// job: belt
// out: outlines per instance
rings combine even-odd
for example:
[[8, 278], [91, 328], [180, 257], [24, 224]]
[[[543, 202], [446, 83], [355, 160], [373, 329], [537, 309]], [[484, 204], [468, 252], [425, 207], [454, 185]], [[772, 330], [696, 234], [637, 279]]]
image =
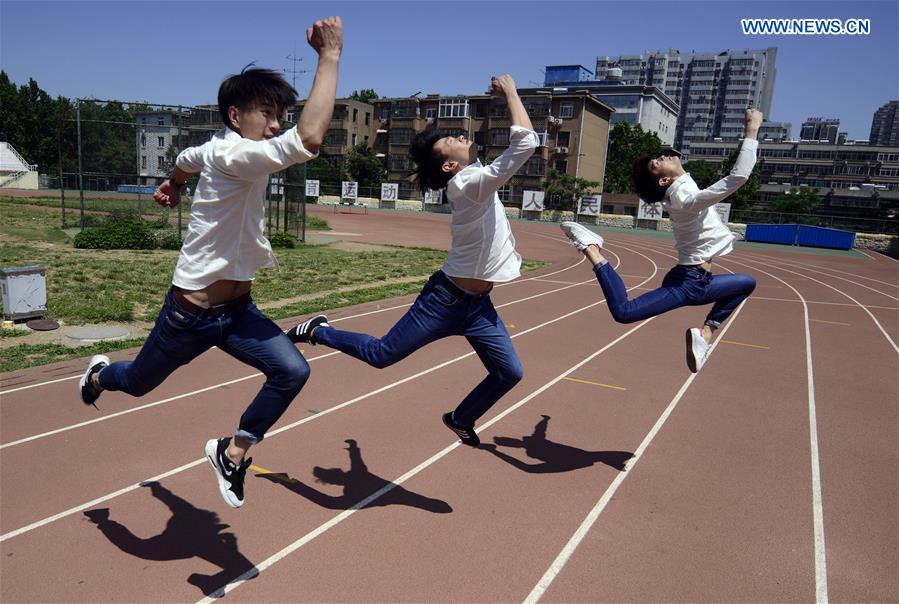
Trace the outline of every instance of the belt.
[[192, 302], [184, 296], [180, 289], [173, 287], [172, 292], [173, 298], [179, 306], [192, 313], [197, 315], [214, 316], [219, 316], [251, 302], [252, 298], [250, 293], [248, 292], [232, 300], [219, 304], [208, 307], [202, 307]]

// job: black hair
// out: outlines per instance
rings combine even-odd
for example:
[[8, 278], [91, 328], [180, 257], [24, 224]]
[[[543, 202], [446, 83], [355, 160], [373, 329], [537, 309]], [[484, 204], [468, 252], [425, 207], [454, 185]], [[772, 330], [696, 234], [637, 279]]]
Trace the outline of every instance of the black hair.
[[225, 125], [233, 128], [228, 113], [230, 107], [234, 106], [241, 110], [246, 110], [261, 101], [268, 101], [275, 105], [279, 112], [295, 104], [297, 99], [297, 92], [283, 77], [280, 73], [267, 69], [247, 66], [240, 74], [230, 76], [221, 83], [218, 93], [218, 104], [220, 113]]
[[442, 170], [442, 166], [446, 159], [434, 146], [443, 137], [437, 129], [431, 128], [418, 133], [413, 138], [409, 147], [409, 154], [417, 166], [413, 172], [423, 192], [428, 189], [436, 190], [445, 188], [453, 175]]
[[650, 171], [650, 162], [655, 158], [645, 155], [637, 158], [633, 163], [632, 178], [634, 187], [639, 196], [647, 203], [655, 203], [663, 200], [668, 186], [661, 186], [659, 183], [659, 176], [653, 175]]

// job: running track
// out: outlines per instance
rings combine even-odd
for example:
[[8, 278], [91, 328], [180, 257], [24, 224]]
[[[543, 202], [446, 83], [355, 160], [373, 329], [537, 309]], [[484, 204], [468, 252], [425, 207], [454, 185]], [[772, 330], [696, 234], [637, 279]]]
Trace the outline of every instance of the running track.
[[[480, 363], [462, 338], [443, 340], [382, 371], [320, 346], [303, 348], [313, 373], [305, 389], [259, 447], [247, 483], [247, 504], [238, 511], [224, 505], [201, 449], [208, 438], [230, 433], [262, 378], [215, 348], [179, 371], [155, 391], [141, 399], [105, 392], [98, 411], [83, 407], [75, 392], [84, 359], [0, 375], [0, 599], [4, 602], [192, 602], [221, 597], [236, 601], [659, 602], [899, 602], [899, 498], [898, 487], [899, 262], [877, 254], [829, 255], [742, 246], [717, 264], [717, 271], [749, 272], [758, 278], [758, 289], [725, 326], [705, 368], [693, 377], [684, 363], [683, 331], [701, 322], [705, 309], [681, 309], [639, 324], [613, 323], [592, 273], [554, 225], [517, 222], [513, 226], [522, 256], [549, 261], [547, 268], [495, 289], [493, 297], [523, 360], [526, 377], [477, 426], [487, 447], [477, 450], [458, 445], [439, 421], [484, 374]], [[347, 240], [448, 247], [448, 216], [399, 212], [337, 215], [316, 207]], [[634, 294], [657, 285], [674, 260], [670, 240], [608, 233], [607, 250]], [[339, 327], [382, 334], [403, 314], [412, 296], [329, 312]], [[133, 358], [133, 350], [112, 355], [114, 359]]]

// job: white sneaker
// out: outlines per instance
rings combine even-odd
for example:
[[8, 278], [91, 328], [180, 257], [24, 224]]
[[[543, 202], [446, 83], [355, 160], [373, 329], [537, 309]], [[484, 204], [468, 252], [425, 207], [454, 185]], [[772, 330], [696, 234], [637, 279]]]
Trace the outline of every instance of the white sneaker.
[[578, 251], [582, 251], [591, 245], [596, 245], [601, 248], [604, 241], [601, 236], [576, 222], [568, 221], [560, 223], [560, 227], [565, 234]]
[[93, 374], [101, 370], [110, 364], [110, 359], [105, 355], [94, 355], [90, 360], [86, 369], [79, 382], [78, 390], [84, 404], [96, 406], [95, 403], [102, 391], [93, 384], [92, 379]]
[[703, 338], [701, 329], [697, 328], [692, 328], [687, 330], [686, 335], [686, 354], [687, 364], [691, 372], [696, 373], [701, 369], [706, 360], [710, 346], [710, 344]]

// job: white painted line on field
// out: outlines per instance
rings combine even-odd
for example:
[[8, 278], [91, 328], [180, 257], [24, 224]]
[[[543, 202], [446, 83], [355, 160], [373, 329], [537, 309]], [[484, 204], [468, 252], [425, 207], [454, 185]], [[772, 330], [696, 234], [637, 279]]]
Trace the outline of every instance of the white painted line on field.
[[[646, 449], [658, 433], [692, 383], [699, 374], [697, 373], [689, 376], [644, 438], [632, 457], [628, 462], [628, 468], [626, 472], [619, 472], [578, 528], [525, 599], [525, 603], [532, 604], [537, 603], [567, 563], [625, 479], [631, 473]], [[710, 349], [710, 355], [714, 350], [745, 305], [745, 300], [733, 314]]]
[[[340, 523], [390, 491], [426, 469], [460, 446], [460, 441], [456, 441], [380, 489], [329, 520], [260, 563], [253, 568], [232, 580], [215, 591], [213, 595], [199, 600], [203, 604], [210, 604], [272, 566]], [[554, 378], [479, 427], [480, 434], [501, 420], [566, 377], [645, 325], [653, 319], [651, 318], [642, 322]]]

